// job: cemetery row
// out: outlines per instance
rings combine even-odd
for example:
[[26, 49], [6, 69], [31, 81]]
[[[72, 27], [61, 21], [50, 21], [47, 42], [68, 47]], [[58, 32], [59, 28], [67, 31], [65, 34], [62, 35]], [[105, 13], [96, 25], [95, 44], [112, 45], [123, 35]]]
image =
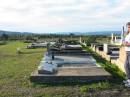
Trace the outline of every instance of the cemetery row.
[[123, 46], [119, 46], [111, 44], [104, 43], [104, 44], [95, 43], [91, 43], [91, 47], [93, 51], [97, 52], [99, 54], [104, 58], [112, 63], [117, 65], [121, 70], [125, 72], [124, 66], [126, 54], [125, 52], [125, 48]]
[[87, 52], [84, 50], [83, 49], [79, 42], [75, 41], [66, 41], [60, 40], [53, 44], [48, 43], [47, 46], [47, 51], [44, 55], [44, 57], [41, 61], [39, 65], [38, 70], [37, 70], [31, 74], [30, 79], [31, 81], [36, 82], [67, 82], [81, 82], [96, 81], [109, 79], [112, 76], [100, 66], [97, 63], [95, 59], [91, 56], [89, 52]]

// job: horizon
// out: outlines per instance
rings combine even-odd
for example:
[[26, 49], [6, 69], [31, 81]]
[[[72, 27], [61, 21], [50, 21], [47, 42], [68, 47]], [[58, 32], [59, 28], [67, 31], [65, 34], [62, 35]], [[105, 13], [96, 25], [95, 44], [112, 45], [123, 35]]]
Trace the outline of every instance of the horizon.
[[55, 1], [49, 0], [43, 0], [45, 1], [39, 0], [10, 0], [12, 1], [4, 0], [0, 0], [1, 1], [0, 6], [0, 29], [3, 29], [8, 31], [25, 32], [42, 33], [47, 32], [45, 33], [54, 32], [87, 32], [108, 31], [122, 31], [122, 26], [126, 24], [129, 20], [130, 13], [129, 12], [130, 7], [129, 6], [129, 0], [112, 0], [114, 1], [106, 0], [56, 0]]
[[50, 34], [63, 35], [68, 35], [72, 34], [77, 35], [111, 35], [113, 33], [115, 35], [121, 35], [122, 31], [101, 31], [87, 32], [44, 32], [42, 33], [38, 32], [40, 33], [30, 32], [24, 31], [26, 32], [14, 31], [0, 30], [0, 35], [5, 34], [44, 34], [42, 35], [46, 34], [44, 35]]

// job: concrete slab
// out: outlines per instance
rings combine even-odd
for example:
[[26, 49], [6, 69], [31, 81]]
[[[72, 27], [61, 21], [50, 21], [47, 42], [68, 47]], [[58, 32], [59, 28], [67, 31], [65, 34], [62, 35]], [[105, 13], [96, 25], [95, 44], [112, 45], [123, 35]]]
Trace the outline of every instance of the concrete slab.
[[62, 68], [58, 68], [58, 71], [56, 75], [59, 76], [102, 76], [111, 75], [109, 73], [104, 70], [104, 69], [100, 67], [96, 67], [84, 68], [85, 67], [79, 68], [64, 68], [60, 67]]
[[95, 67], [91, 68], [59, 68], [58, 72], [54, 74], [48, 75], [50, 74], [38, 74], [38, 72], [36, 71], [32, 73], [30, 77], [30, 81], [35, 82], [50, 83], [55, 83], [70, 82], [91, 82], [96, 81], [107, 80], [111, 79], [112, 76], [110, 76], [112, 75], [103, 69], [104, 68], [98, 67], [93, 68]]
[[52, 83], [69, 82], [89, 82], [103, 80], [107, 80], [111, 78], [111, 74], [106, 71], [100, 66], [96, 63], [96, 61], [91, 55], [86, 52], [82, 50], [82, 47], [80, 51], [80, 49], [74, 49], [70, 50], [70, 49], [58, 51], [53, 55], [55, 55], [53, 60], [52, 61], [51, 55], [45, 55], [43, 59], [42, 60], [44, 64], [44, 61], [48, 63], [55, 64], [56, 64], [56, 68], [52, 74], [48, 74], [43, 72], [44, 71], [52, 71], [49, 69], [51, 66], [48, 69], [48, 66], [45, 66], [45, 68], [43, 63], [39, 64], [44, 68], [39, 69], [31, 74], [30, 79], [30, 81], [35, 82]]
[[59, 67], [64, 66], [65, 66], [65, 65], [70, 67], [75, 66], [73, 67], [77, 66], [79, 67], [80, 66], [91, 65], [89, 66], [93, 65], [91, 66], [98, 66], [96, 64], [96, 60], [91, 56], [86, 55], [88, 56], [67, 56], [61, 55], [63, 56], [55, 56], [55, 59], [51, 61], [53, 62], [51, 63], [54, 63], [58, 65]]

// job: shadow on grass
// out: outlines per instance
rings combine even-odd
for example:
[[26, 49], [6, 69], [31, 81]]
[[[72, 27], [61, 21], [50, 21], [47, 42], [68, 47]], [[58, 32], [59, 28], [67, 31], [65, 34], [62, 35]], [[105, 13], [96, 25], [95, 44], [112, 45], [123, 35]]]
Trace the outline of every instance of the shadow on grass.
[[86, 82], [65, 82], [55, 83], [57, 82], [51, 83], [41, 83], [43, 82], [39, 83], [35, 82], [32, 83], [32, 87], [50, 87], [63, 86], [80, 86], [89, 85], [103, 83], [109, 83], [109, 81], [107, 80], [103, 80], [105, 81], [100, 81]]

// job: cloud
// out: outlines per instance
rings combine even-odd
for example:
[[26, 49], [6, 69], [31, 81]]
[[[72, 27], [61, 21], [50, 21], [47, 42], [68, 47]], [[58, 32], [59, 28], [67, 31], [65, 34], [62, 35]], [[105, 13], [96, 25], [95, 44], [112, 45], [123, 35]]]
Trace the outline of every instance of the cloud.
[[129, 11], [130, 9], [129, 4], [129, 0], [112, 0], [114, 1], [108, 0], [10, 0], [12, 1], [6, 0], [0, 0], [0, 26], [1, 24], [0, 29], [4, 28], [7, 29], [12, 30], [16, 30], [38, 32], [43, 32], [47, 31], [47, 32], [51, 31], [55, 32], [56, 31], [78, 31], [76, 30], [85, 31], [89, 31], [92, 29], [99, 30], [103, 30], [104, 26], [105, 27], [110, 29], [104, 29], [107, 30], [118, 30], [120, 26], [124, 25], [129, 19], [130, 14]]

